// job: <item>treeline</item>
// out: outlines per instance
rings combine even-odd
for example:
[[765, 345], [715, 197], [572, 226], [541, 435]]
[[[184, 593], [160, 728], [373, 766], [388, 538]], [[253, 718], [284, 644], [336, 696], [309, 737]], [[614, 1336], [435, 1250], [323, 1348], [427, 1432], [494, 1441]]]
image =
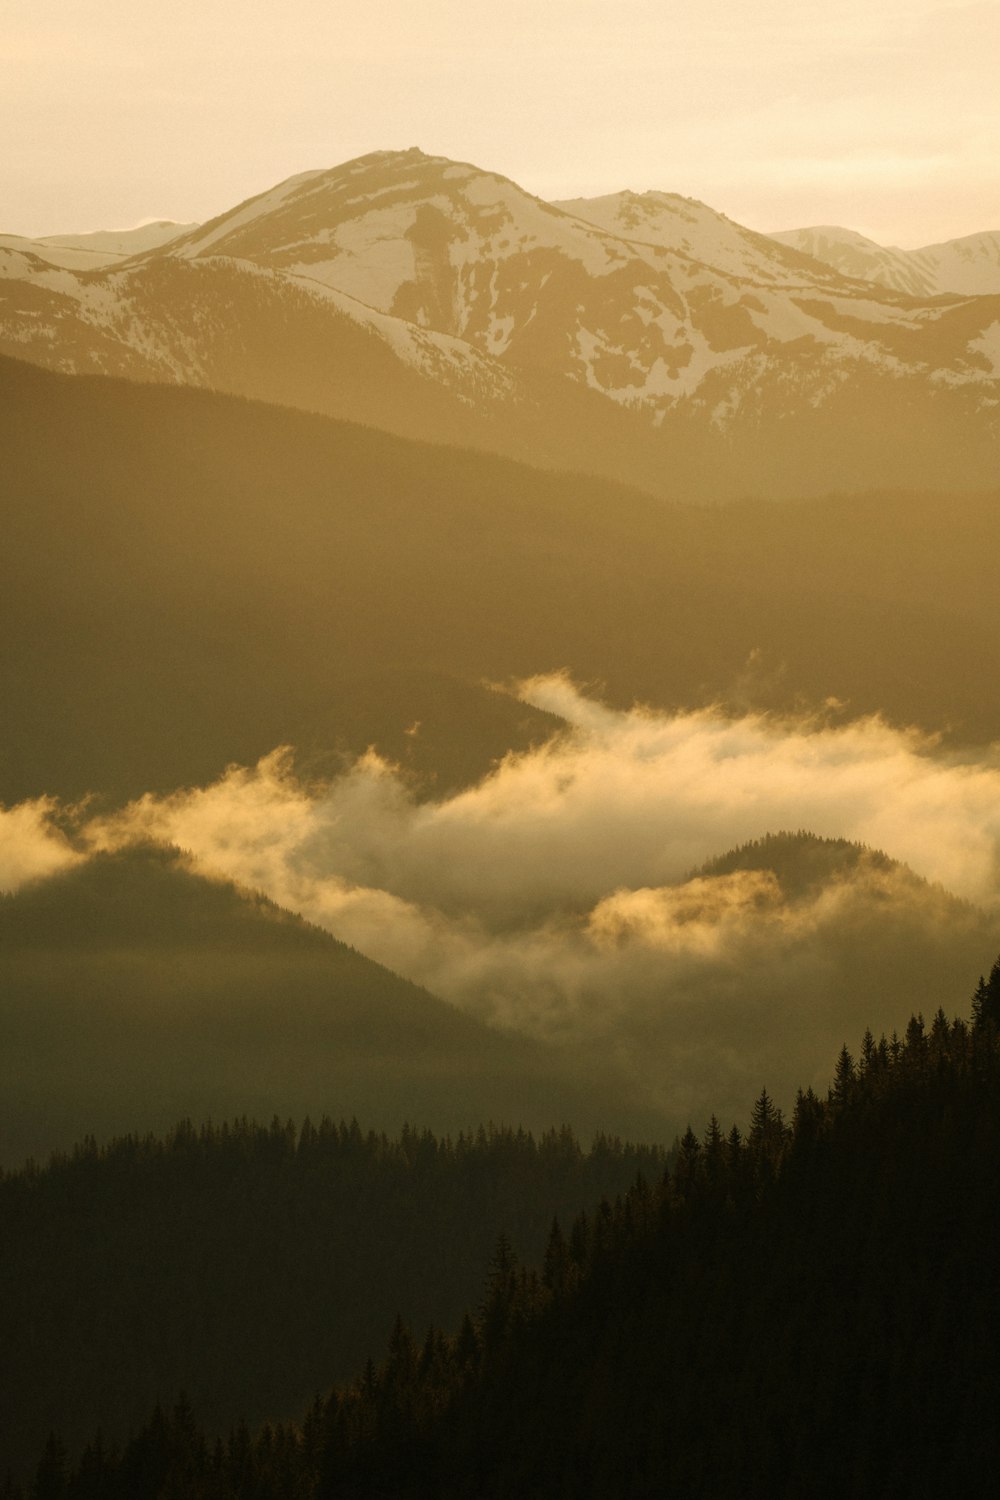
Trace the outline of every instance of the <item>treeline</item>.
[[453, 1333], [416, 1334], [399, 1319], [385, 1359], [315, 1403], [302, 1422], [236, 1427], [226, 1442], [208, 1442], [186, 1400], [156, 1414], [121, 1450], [94, 1439], [71, 1474], [53, 1438], [27, 1493], [35, 1500], [164, 1500], [305, 1500], [470, 1500], [765, 1496], [940, 1497], [992, 1493], [1000, 1447], [995, 1400], [995, 1358], [1000, 1314], [1000, 960], [974, 997], [972, 1021], [912, 1018], [903, 1038], [866, 1036], [856, 1059], [844, 1047], [827, 1097], [801, 1091], [789, 1120], [762, 1091], [745, 1134], [712, 1121], [701, 1137], [688, 1130], [669, 1170], [550, 1230], [540, 1270], [533, 1270], [501, 1237], [480, 1302]]
[[179, 1125], [167, 1138], [120, 1138], [103, 1147], [88, 1139], [70, 1155], [0, 1177], [0, 1472], [32, 1466], [51, 1428], [77, 1451], [99, 1426], [108, 1440], [122, 1441], [146, 1420], [154, 1404], [186, 1389], [208, 1429], [223, 1433], [242, 1416], [255, 1426], [268, 1416], [297, 1414], [316, 1392], [352, 1375], [386, 1339], [398, 1312], [418, 1325], [455, 1324], [477, 1294], [499, 1232], [529, 1261], [540, 1260], [553, 1212], [568, 1216], [663, 1170], [663, 1151], [600, 1136], [585, 1150], [568, 1128], [535, 1137], [522, 1130], [488, 1127], [450, 1139], [407, 1128], [396, 1138], [327, 1119], [314, 1123]]

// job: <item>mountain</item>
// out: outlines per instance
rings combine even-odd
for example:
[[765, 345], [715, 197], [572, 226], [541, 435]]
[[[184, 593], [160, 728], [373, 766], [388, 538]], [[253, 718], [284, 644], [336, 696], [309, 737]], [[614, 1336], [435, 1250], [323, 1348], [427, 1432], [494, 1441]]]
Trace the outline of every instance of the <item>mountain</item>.
[[606, 210], [613, 231], [534, 198], [503, 176], [413, 150], [374, 153], [330, 170], [303, 173], [120, 267], [87, 273], [55, 268], [34, 252], [0, 248], [0, 350], [62, 370], [203, 385], [373, 423], [396, 432], [491, 449], [532, 462], [590, 470], [676, 497], [709, 500], [751, 493], [787, 496], [892, 484], [978, 486], [995, 479], [998, 297], [920, 302], [845, 277], [699, 207], [661, 195]]
[[830, 887], [863, 871], [889, 874], [902, 873], [902, 867], [882, 852], [842, 838], [823, 838], [801, 831], [794, 834], [784, 832], [765, 835], [716, 857], [704, 864], [697, 872], [698, 876], [711, 879], [748, 871], [763, 871], [774, 875], [783, 898], [789, 902], [816, 895]]
[[750, 503], [720, 511], [672, 506], [600, 480], [545, 473], [482, 454], [418, 444], [331, 420], [198, 391], [54, 374], [0, 359], [0, 448], [5, 456], [0, 559], [0, 695], [6, 711], [0, 748], [0, 799], [13, 802], [48, 792], [75, 799], [97, 791], [124, 798], [214, 780], [231, 760], [245, 765], [289, 742], [314, 759], [335, 751], [358, 754], [373, 743], [412, 768], [432, 792], [477, 779], [507, 751], [545, 740], [559, 723], [483, 686], [564, 668], [626, 708], [637, 698], [665, 708], [709, 702], [788, 711], [837, 699], [853, 715], [873, 712], [970, 741], [1000, 737], [993, 684], [1000, 670], [1000, 630], [989, 590], [971, 586], [1000, 542], [1000, 509], [994, 496], [925, 498], [905, 492], [792, 507]]
[[842, 290], [843, 275], [804, 261], [802, 256], [775, 242], [775, 237], [748, 230], [698, 200], [667, 192], [651, 191], [640, 194], [625, 191], [597, 197], [554, 201], [552, 206], [616, 237], [676, 253], [741, 280], [763, 285], [784, 286], [796, 291], [809, 282]]
[[36, 257], [51, 266], [82, 271], [101, 269], [150, 250], [162, 247], [180, 235], [196, 228], [195, 224], [183, 224], [160, 219], [130, 230], [100, 231], [78, 234], [59, 234], [34, 239], [8, 234], [0, 234], [0, 249]]
[[910, 251], [883, 246], [851, 230], [831, 225], [772, 233], [770, 239], [815, 258], [842, 275], [870, 281], [895, 292], [923, 299], [949, 294], [994, 296], [1000, 293], [1000, 232], [980, 233]]
[[640, 194], [626, 191], [600, 197], [556, 201], [552, 205], [614, 235], [684, 254], [747, 281], [797, 289], [810, 280], [821, 285], [827, 277], [830, 290], [843, 290], [843, 279], [866, 281], [912, 298], [927, 299], [949, 294], [992, 296], [1000, 294], [1000, 232], [984, 232], [910, 251], [884, 247], [853, 230], [829, 225], [763, 234], [745, 228], [697, 200], [656, 190]]
[[[615, 1014], [613, 1040], [617, 1056], [628, 1057], [631, 1074], [664, 1107], [691, 1120], [713, 1108], [721, 1116], [740, 1118], [741, 1102], [762, 1080], [780, 1107], [790, 1108], [797, 1086], [824, 1084], [823, 1059], [867, 1024], [888, 1033], [904, 1026], [908, 1006], [928, 1013], [937, 1002], [962, 1003], [968, 962], [987, 965], [1000, 937], [996, 916], [933, 885], [884, 852], [842, 839], [824, 838], [803, 831], [766, 834], [706, 862], [686, 878], [657, 888], [620, 889], [595, 905], [588, 926], [616, 950], [624, 998]], [[667, 955], [685, 946], [685, 961], [671, 963]]]
[[[661, 194], [568, 204], [547, 205], [498, 174], [415, 151], [374, 154], [330, 171], [302, 174], [170, 244], [168, 254], [194, 260], [223, 255], [318, 282], [394, 316], [459, 339], [513, 367], [553, 370], [661, 421], [676, 400], [695, 397], [706, 379], [752, 349], [779, 359], [783, 346], [805, 339], [844, 346], [839, 325], [850, 312], [876, 342], [891, 341], [914, 323], [897, 301], [871, 306], [869, 294], [702, 206]], [[878, 361], [873, 351], [853, 351], [860, 363]], [[821, 309], [802, 305], [815, 295], [826, 299]]]
[[408, 1121], [444, 1132], [468, 1129], [488, 1119], [542, 1129], [573, 1119], [585, 1133], [604, 1127], [648, 1135], [655, 1121], [617, 1100], [611, 1073], [599, 1087], [589, 1074], [574, 1081], [572, 1065], [548, 1048], [492, 1030], [256, 895], [193, 873], [177, 850], [141, 846], [113, 855], [97, 855], [60, 874], [0, 898], [0, 1013], [5, 1041], [0, 1072], [0, 1158], [7, 1167], [69, 1147], [83, 1137], [166, 1129], [180, 1118], [353, 1116], [392, 1130]]
[[75, 248], [126, 256], [132, 256], [166, 245], [180, 236], [197, 228], [196, 223], [180, 223], [168, 220], [155, 220], [127, 230], [96, 231], [79, 234], [63, 234], [43, 236], [40, 243], [56, 248]]

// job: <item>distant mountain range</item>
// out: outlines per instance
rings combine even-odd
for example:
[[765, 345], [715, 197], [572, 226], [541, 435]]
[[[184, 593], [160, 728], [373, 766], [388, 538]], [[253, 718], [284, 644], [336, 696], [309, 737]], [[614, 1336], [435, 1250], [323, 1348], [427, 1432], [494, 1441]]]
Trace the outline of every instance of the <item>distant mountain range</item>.
[[196, 228], [197, 224], [183, 224], [168, 220], [156, 220], [129, 230], [99, 231], [80, 234], [62, 234], [33, 239], [11, 234], [0, 234], [0, 249], [34, 256], [54, 266], [77, 270], [94, 270], [117, 263], [149, 250], [162, 247], [185, 232]]
[[[127, 235], [0, 241], [0, 351], [56, 369], [205, 386], [358, 420], [409, 436], [492, 449], [533, 463], [590, 470], [678, 498], [713, 500], [749, 493], [789, 496], [896, 483], [970, 488], [995, 481], [1000, 404], [1000, 264], [997, 235], [914, 253], [859, 249], [847, 232], [801, 231], [775, 237], [755, 234], [696, 201], [656, 192], [545, 204], [500, 175], [412, 150], [374, 153], [327, 171], [301, 173], [199, 227], [153, 225]], [[112, 263], [68, 259], [115, 255]]]
[[822, 226], [776, 233], [772, 239], [818, 259], [844, 275], [863, 279], [919, 299], [949, 294], [972, 295], [994, 295], [1000, 292], [1000, 232], [979, 233], [912, 251], [882, 246], [851, 230], [838, 227]]

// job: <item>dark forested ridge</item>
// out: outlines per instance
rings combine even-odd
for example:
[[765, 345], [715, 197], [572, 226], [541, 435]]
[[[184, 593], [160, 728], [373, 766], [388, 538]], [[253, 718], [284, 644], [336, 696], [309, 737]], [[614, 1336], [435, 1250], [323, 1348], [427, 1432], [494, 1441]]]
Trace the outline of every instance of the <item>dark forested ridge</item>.
[[488, 1119], [539, 1129], [571, 1120], [582, 1131], [618, 1130], [655, 1136], [663, 1121], [650, 1112], [631, 1108], [618, 1078], [530, 1039], [496, 1031], [258, 895], [192, 872], [177, 850], [143, 845], [103, 855], [0, 899], [0, 1168], [68, 1147], [84, 1136], [166, 1129], [178, 1119], [345, 1113], [395, 1131], [406, 1121], [452, 1134]]
[[696, 874], [709, 877], [731, 874], [737, 871], [768, 870], [774, 874], [786, 894], [798, 896], [822, 887], [831, 880], [856, 870], [863, 865], [885, 871], [892, 869], [896, 862], [883, 852], [843, 838], [822, 839], [800, 830], [794, 833], [786, 831], [765, 835], [713, 858], [700, 867]]
[[995, 1251], [1000, 1225], [1000, 960], [974, 996], [972, 1021], [912, 1018], [904, 1038], [864, 1037], [858, 1057], [843, 1048], [827, 1098], [801, 1092], [789, 1121], [762, 1090], [744, 1132], [712, 1121], [702, 1135], [686, 1132], [668, 1171], [550, 1232], [539, 1271], [524, 1264], [507, 1237], [499, 1239], [479, 1306], [454, 1332], [414, 1332], [398, 1321], [385, 1359], [315, 1403], [301, 1423], [271, 1423], [254, 1435], [243, 1424], [219, 1444], [207, 1440], [188, 1401], [161, 1410], [121, 1449], [95, 1438], [68, 1478], [65, 1451], [54, 1438], [38, 1466], [32, 1497], [227, 1500], [315, 1497], [319, 1500], [517, 1500], [778, 1497], [843, 1495], [935, 1500], [991, 1492], [1000, 1445], [995, 1403], [995, 1353], [1000, 1326], [1000, 1279]]
[[[357, 754], [372, 743], [407, 760], [433, 790], [478, 778], [500, 754], [547, 737], [557, 723], [480, 685], [564, 668], [625, 706], [638, 698], [664, 707], [708, 702], [786, 710], [829, 703], [984, 742], [1000, 734], [993, 684], [1000, 673], [1000, 626], [988, 591], [970, 587], [984, 558], [1000, 551], [998, 498], [896, 494], [795, 505], [744, 504], [711, 511], [667, 503], [604, 480], [540, 471], [471, 451], [429, 446], [325, 418], [201, 392], [54, 374], [0, 359], [0, 449], [4, 456], [0, 566], [0, 694], [6, 710], [0, 754], [0, 799], [99, 792], [132, 796], [212, 779], [231, 761], [249, 764], [281, 743]], [[403, 738], [414, 718], [423, 723], [420, 741]]]
[[67, 1157], [0, 1177], [0, 1469], [32, 1459], [53, 1426], [78, 1447], [100, 1425], [106, 1438], [121, 1441], [145, 1419], [156, 1400], [170, 1401], [183, 1386], [212, 1430], [224, 1432], [241, 1417], [253, 1422], [296, 1413], [334, 1378], [347, 1379], [385, 1340], [399, 1312], [418, 1326], [456, 1324], [476, 1295], [498, 1233], [533, 1263], [540, 1260], [553, 1213], [569, 1216], [662, 1171], [663, 1151], [602, 1137], [583, 1150], [568, 1127], [535, 1138], [522, 1130], [489, 1127], [450, 1139], [408, 1128], [393, 1138], [328, 1118], [318, 1121], [179, 1126], [165, 1138], [129, 1136], [101, 1148], [90, 1139]]

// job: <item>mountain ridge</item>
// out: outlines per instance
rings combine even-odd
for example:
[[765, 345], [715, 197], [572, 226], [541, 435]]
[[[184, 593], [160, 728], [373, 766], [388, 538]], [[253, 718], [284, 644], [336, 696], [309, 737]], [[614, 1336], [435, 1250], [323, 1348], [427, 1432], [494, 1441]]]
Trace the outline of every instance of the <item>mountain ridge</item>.
[[[0, 351], [59, 369], [201, 385], [510, 454], [530, 462], [602, 472], [658, 493], [703, 500], [759, 493], [787, 497], [891, 482], [973, 488], [995, 479], [1000, 380], [1000, 296], [915, 299], [850, 277], [675, 195], [634, 197], [671, 229], [670, 243], [628, 238], [609, 230], [529, 195], [508, 177], [413, 150], [371, 153], [334, 168], [297, 174], [201, 226], [116, 266], [85, 273], [54, 266], [32, 251], [0, 245]], [[694, 214], [688, 239], [673, 232]]]
[[[519, 728], [525, 709], [475, 686], [568, 668], [580, 682], [602, 682], [619, 707], [638, 699], [666, 708], [715, 702], [789, 712], [836, 697], [855, 715], [875, 712], [974, 742], [996, 738], [1000, 727], [990, 690], [999, 646], [994, 612], [967, 580], [999, 541], [995, 490], [973, 500], [899, 494], [774, 508], [758, 502], [719, 511], [672, 506], [606, 481], [531, 469], [461, 448], [438, 448], [326, 418], [193, 389], [61, 375], [0, 358], [0, 439], [7, 466], [0, 590], [2, 688], [9, 717], [0, 758], [0, 796], [15, 802], [47, 792], [75, 799], [93, 791], [128, 797], [214, 779], [231, 760], [250, 765], [278, 744], [298, 743], [308, 755], [335, 749], [322, 725], [347, 714], [345, 747], [359, 754], [372, 742], [433, 778], [439, 762], [403, 730], [422, 719], [429, 752], [447, 722], [469, 721], [470, 752], [447, 773], [453, 782], [482, 775], [493, 759], [545, 727], [540, 717]], [[355, 686], [392, 669], [396, 681], [361, 710]], [[606, 586], [612, 559], [621, 588]], [[425, 692], [414, 674], [437, 674]]]
[[862, 278], [896, 291], [921, 298], [955, 295], [993, 295], [1000, 291], [1000, 231], [984, 231], [910, 251], [880, 245], [855, 231], [837, 226], [814, 226], [806, 228], [771, 233], [771, 239], [816, 258], [844, 275]]

